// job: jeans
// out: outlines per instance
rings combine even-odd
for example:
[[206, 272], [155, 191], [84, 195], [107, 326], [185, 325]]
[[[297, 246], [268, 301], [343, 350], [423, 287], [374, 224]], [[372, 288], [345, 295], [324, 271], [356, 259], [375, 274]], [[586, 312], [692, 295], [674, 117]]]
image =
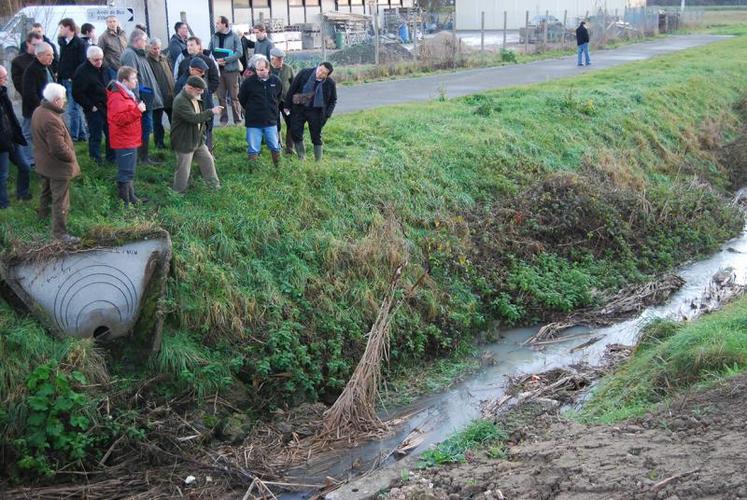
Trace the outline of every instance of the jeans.
[[136, 166], [138, 157], [136, 148], [129, 148], [127, 149], [115, 149], [117, 169], [117, 182], [128, 182], [134, 180]]
[[72, 139], [75, 140], [85, 140], [87, 135], [86, 126], [83, 118], [83, 114], [81, 106], [75, 102], [72, 93], [72, 81], [69, 79], [65, 79], [63, 83], [67, 93], [68, 105], [67, 109], [68, 121], [68, 125]]
[[585, 61], [586, 65], [590, 65], [591, 63], [589, 52], [589, 43], [587, 42], [578, 46], [578, 65], [582, 65], [582, 55], [586, 56], [585, 57]]
[[271, 151], [276, 152], [281, 152], [279, 141], [277, 126], [273, 125], [266, 127], [259, 128], [249, 127], [246, 130], [246, 138], [248, 145], [248, 154], [255, 156], [260, 154], [262, 138], [264, 137], [266, 143]]
[[30, 167], [21, 154], [18, 146], [11, 144], [10, 151], [0, 152], [0, 208], [8, 208], [9, 202], [7, 192], [7, 181], [9, 173], [9, 167], [10, 161], [17, 166], [18, 174], [16, 181], [16, 191], [18, 199], [29, 196], [30, 172]]
[[106, 139], [106, 159], [112, 162], [115, 158], [114, 153], [109, 146], [107, 117], [101, 109], [96, 111], [87, 113], [85, 115], [89, 130], [89, 139], [88, 143], [89, 149], [89, 156], [96, 161], [100, 161], [101, 157], [100, 152], [100, 146], [103, 135]]
[[33, 138], [31, 128], [31, 118], [23, 117], [21, 127], [22, 125], [22, 133], [27, 143], [27, 146], [18, 146], [18, 151], [24, 158], [27, 164], [32, 167], [35, 165], [33, 145]]

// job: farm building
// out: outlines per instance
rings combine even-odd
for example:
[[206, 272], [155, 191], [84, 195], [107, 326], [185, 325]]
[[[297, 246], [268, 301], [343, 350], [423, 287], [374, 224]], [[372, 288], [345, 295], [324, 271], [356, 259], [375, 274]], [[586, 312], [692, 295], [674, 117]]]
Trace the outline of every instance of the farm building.
[[567, 10], [568, 22], [574, 24], [580, 17], [585, 16], [587, 12], [591, 15], [606, 10], [612, 16], [616, 11], [621, 17], [627, 8], [638, 8], [646, 6], [646, 0], [533, 0], [529, 2], [521, 0], [456, 0], [456, 24], [458, 30], [481, 30], [481, 24], [482, 12], [485, 12], [485, 30], [496, 30], [503, 29], [504, 19], [504, 11], [507, 12], [507, 21], [508, 29], [516, 30], [525, 25], [526, 19], [526, 12], [529, 11], [529, 17], [544, 16], [546, 12], [562, 21]]

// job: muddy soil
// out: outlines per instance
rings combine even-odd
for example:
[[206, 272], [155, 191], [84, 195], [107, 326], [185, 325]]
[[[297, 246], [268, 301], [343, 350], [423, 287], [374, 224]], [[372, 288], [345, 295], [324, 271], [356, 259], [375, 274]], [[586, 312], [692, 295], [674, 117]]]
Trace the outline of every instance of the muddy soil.
[[408, 481], [399, 481], [385, 497], [393, 500], [410, 499], [572, 499], [660, 499], [709, 498], [728, 499], [747, 498], [747, 376], [740, 376], [704, 392], [691, 394], [640, 419], [612, 426], [584, 425], [569, 421], [545, 405], [534, 403], [533, 415], [527, 416], [528, 408], [523, 408], [523, 424], [512, 431], [506, 459], [492, 459], [482, 452], [469, 456], [469, 463], [410, 473]]

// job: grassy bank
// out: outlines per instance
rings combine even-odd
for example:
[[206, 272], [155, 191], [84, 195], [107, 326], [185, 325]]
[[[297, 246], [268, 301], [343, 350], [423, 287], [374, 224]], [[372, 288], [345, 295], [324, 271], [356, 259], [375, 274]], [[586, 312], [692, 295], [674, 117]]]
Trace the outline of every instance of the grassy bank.
[[[490, 320], [506, 324], [525, 323], [600, 301], [601, 293], [669, 268], [683, 260], [711, 251], [742, 228], [741, 214], [726, 201], [730, 172], [716, 161], [718, 144], [735, 136], [742, 122], [735, 108], [747, 81], [742, 65], [747, 49], [741, 38], [660, 59], [532, 87], [508, 89], [462, 99], [386, 108], [332, 118], [326, 128], [326, 157], [321, 164], [286, 159], [276, 171], [265, 153], [253, 168], [245, 161], [243, 128], [216, 131], [217, 167], [224, 189], [212, 193], [197, 179], [185, 197], [169, 191], [174, 164], [171, 155], [163, 167], [139, 167], [137, 185], [152, 203], [136, 209], [124, 209], [115, 197], [114, 167], [97, 167], [83, 159], [84, 176], [73, 184], [70, 230], [80, 235], [101, 226], [159, 225], [170, 232], [175, 249], [166, 302], [168, 314], [161, 353], [145, 362], [126, 352], [111, 355], [86, 341], [55, 341], [36, 324], [0, 301], [0, 393], [4, 464], [43, 469], [35, 460], [45, 459], [51, 470], [70, 460], [96, 461], [117, 437], [147, 435], [148, 427], [133, 416], [148, 399], [165, 400], [188, 392], [199, 399], [222, 391], [239, 410], [255, 415], [304, 400], [334, 398], [352, 372], [394, 267], [409, 258], [404, 284], [411, 285], [427, 270], [429, 277], [399, 312], [392, 329], [391, 375], [465, 348]], [[47, 239], [47, 225], [37, 220], [32, 205], [15, 203], [1, 215], [0, 246], [9, 252], [19, 244]], [[108, 420], [99, 419], [103, 390], [124, 398]], [[73, 403], [71, 412], [56, 412], [53, 402], [58, 396]], [[33, 439], [21, 431], [34, 427]]]
[[644, 331], [641, 343], [630, 360], [610, 375], [604, 378], [591, 400], [583, 409], [579, 416], [585, 421], [611, 423], [645, 414], [661, 403], [665, 403], [692, 390], [741, 373], [747, 368], [747, 298], [742, 298], [720, 311], [704, 317], [692, 323], [678, 323], [667, 321], [660, 321], [650, 324]]

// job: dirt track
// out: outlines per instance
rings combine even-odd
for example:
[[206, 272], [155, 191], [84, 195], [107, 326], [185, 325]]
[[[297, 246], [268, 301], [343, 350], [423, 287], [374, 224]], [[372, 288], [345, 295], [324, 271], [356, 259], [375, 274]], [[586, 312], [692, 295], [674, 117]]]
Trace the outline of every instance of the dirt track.
[[413, 473], [408, 480], [391, 489], [388, 499], [496, 499], [502, 496], [508, 499], [627, 499], [631, 498], [654, 499], [699, 498], [728, 499], [747, 498], [747, 376], [740, 376], [715, 388], [675, 401], [671, 406], [636, 421], [614, 426], [587, 426], [567, 421], [554, 414], [542, 413], [511, 434], [521, 442], [509, 447], [507, 460], [494, 460], [479, 452], [469, 463]]

